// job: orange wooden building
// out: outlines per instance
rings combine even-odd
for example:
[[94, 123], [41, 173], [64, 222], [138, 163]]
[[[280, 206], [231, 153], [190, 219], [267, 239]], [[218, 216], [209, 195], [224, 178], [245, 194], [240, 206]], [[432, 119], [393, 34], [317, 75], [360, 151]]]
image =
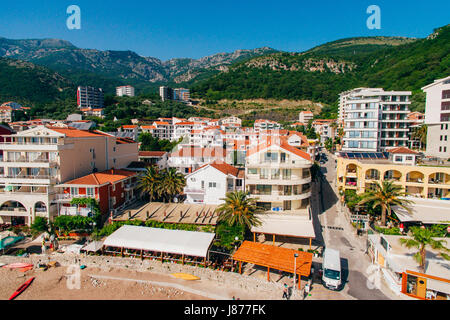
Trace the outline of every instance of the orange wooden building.
[[[239, 272], [242, 273], [242, 263], [249, 263], [268, 268], [267, 269], [267, 278], [270, 282], [270, 270], [273, 269], [298, 275], [298, 284], [299, 288], [301, 288], [301, 276], [310, 277], [312, 262], [313, 253], [297, 251], [296, 250], [279, 247], [249, 241], [245, 241], [235, 253], [232, 258], [234, 260], [239, 262]], [[295, 258], [294, 254], [298, 254], [298, 258]], [[296, 269], [294, 273], [294, 268]]]

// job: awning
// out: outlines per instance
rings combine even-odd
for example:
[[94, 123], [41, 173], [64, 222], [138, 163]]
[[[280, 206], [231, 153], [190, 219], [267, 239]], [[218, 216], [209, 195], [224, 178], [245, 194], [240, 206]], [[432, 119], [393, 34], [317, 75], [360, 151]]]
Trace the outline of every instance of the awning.
[[[313, 253], [302, 252], [291, 249], [268, 245], [254, 242], [244, 241], [243, 243], [233, 256], [233, 260], [249, 263], [277, 270], [293, 273], [296, 266], [296, 273], [306, 277], [310, 276]], [[296, 264], [294, 254], [298, 254]]]
[[442, 281], [431, 279], [427, 279], [427, 289], [431, 289], [432, 290], [450, 295], [450, 283]]
[[395, 213], [401, 222], [420, 222], [426, 224], [450, 224], [450, 218], [449, 214], [450, 210], [450, 201], [446, 200], [418, 199], [407, 198], [413, 202], [408, 206], [412, 212], [410, 213], [402, 207], [396, 206], [392, 207], [392, 209]]
[[283, 236], [287, 236], [303, 238], [315, 238], [315, 234], [312, 220], [309, 219], [309, 216], [302, 215], [296, 216], [297, 215], [273, 214], [264, 214], [256, 216], [261, 220], [262, 224], [257, 227], [252, 227], [251, 232], [258, 233], [278, 235]]
[[101, 241], [93, 241], [83, 247], [81, 250], [83, 251], [90, 252], [98, 252], [103, 246], [103, 242]]
[[206, 258], [210, 246], [215, 236], [215, 233], [194, 232], [190, 231], [172, 230], [126, 225], [120, 228], [107, 238], [103, 244], [106, 247], [112, 247], [159, 252]]

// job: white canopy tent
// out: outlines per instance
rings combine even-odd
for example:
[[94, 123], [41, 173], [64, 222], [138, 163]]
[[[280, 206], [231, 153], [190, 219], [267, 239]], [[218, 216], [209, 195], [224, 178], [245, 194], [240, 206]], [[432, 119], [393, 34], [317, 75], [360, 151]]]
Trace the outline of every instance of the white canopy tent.
[[103, 244], [106, 247], [110, 247], [159, 252], [206, 258], [210, 247], [215, 236], [215, 233], [208, 233], [187, 231], [162, 229], [136, 226], [126, 225], [116, 231], [105, 240]]
[[307, 215], [300, 215], [270, 214], [266, 214], [262, 215], [258, 215], [258, 217], [262, 222], [260, 226], [256, 227], [252, 227], [251, 232], [256, 233], [270, 234], [275, 235], [315, 239], [315, 234], [312, 219], [311, 221]]

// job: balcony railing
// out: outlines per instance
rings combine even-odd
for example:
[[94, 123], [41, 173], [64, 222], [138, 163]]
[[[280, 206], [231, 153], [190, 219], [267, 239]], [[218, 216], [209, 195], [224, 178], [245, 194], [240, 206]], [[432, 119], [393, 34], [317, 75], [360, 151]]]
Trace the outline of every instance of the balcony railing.
[[3, 141], [5, 142], [1, 142], [0, 144], [11, 145], [64, 145], [64, 143], [62, 142], [54, 142], [48, 141], [44, 142], [38, 141], [33, 142], [29, 141]]
[[46, 180], [48, 179], [54, 181], [58, 178], [54, 176], [44, 175], [40, 175], [36, 176], [32, 175], [0, 175], [0, 178], [11, 179], [25, 179], [42, 180]]
[[409, 178], [405, 181], [407, 182], [412, 183], [423, 183], [423, 179], [421, 178]]
[[1, 209], [0, 207], [0, 211], [15, 212], [26, 212], [28, 211], [24, 208], [18, 208], [6, 207], [2, 207]]
[[90, 198], [99, 200], [98, 199], [100, 198], [96, 195], [81, 195], [63, 194], [56, 194], [55, 196], [55, 200], [71, 200], [75, 198]]

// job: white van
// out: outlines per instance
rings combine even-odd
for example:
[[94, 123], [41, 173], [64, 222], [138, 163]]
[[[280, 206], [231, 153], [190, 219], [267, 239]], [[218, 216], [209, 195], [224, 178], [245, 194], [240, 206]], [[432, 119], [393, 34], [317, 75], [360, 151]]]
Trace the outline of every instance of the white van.
[[325, 287], [333, 290], [337, 290], [340, 288], [342, 281], [341, 263], [340, 258], [340, 254], [338, 250], [333, 249], [329, 248], [325, 248], [324, 254], [323, 267], [322, 265], [323, 273], [322, 280]]

